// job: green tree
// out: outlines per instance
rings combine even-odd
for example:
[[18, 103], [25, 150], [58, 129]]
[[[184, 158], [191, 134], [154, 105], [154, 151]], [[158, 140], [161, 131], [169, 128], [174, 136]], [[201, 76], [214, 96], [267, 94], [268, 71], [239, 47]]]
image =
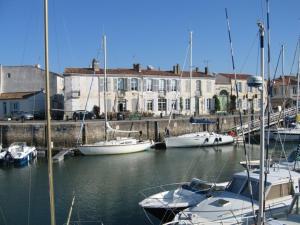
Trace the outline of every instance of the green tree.
[[229, 109], [232, 114], [236, 109], [236, 96], [235, 95], [231, 95], [230, 98], [230, 102]]
[[221, 108], [220, 101], [217, 95], [214, 95], [215, 105], [215, 112], [220, 111]]
[[184, 98], [180, 97], [180, 103], [179, 101], [180, 111], [184, 110], [183, 109], [183, 99]]

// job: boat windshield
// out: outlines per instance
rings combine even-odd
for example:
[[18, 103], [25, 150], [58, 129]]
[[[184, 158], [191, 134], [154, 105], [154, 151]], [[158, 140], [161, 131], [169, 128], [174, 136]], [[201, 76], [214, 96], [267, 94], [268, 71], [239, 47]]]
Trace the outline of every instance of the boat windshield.
[[246, 182], [246, 178], [242, 177], [234, 177], [230, 184], [229, 185], [226, 189], [226, 191], [238, 194], [243, 186]]
[[184, 189], [186, 189], [191, 191], [200, 192], [206, 192], [211, 189], [211, 184], [208, 183], [204, 181], [198, 179], [194, 179], [189, 183], [191, 184], [186, 184], [181, 187]]
[[[253, 199], [258, 201], [259, 199], [259, 182], [256, 180], [252, 180], [250, 181], [251, 185]], [[241, 191], [241, 195], [247, 197], [247, 198], [251, 198], [251, 193], [249, 188], [248, 181], [247, 181], [244, 186], [243, 190]]]

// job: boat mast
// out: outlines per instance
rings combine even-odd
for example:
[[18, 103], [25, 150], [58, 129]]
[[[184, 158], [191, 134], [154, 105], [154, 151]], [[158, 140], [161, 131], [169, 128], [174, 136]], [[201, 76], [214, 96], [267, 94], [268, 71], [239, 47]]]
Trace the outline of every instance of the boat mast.
[[55, 225], [56, 224], [55, 217], [55, 211], [54, 194], [53, 179], [52, 156], [51, 135], [51, 125], [50, 104], [50, 88], [49, 69], [48, 48], [48, 0], [44, 0], [44, 37], [45, 59], [45, 74], [46, 72], [45, 82], [46, 88], [45, 86], [46, 92], [46, 109], [47, 115], [46, 113], [47, 119], [47, 143], [48, 169], [49, 189], [50, 207], [50, 211], [51, 225]]
[[296, 121], [298, 122], [297, 120], [299, 108], [299, 77], [300, 73], [299, 75], [300, 69], [300, 38], [299, 36], [298, 45], [298, 62], [297, 77], [297, 90], [296, 105]]
[[107, 87], [107, 76], [106, 71], [107, 73], [106, 62], [106, 35], [104, 35], [103, 38], [104, 57], [104, 105], [105, 121], [105, 140], [106, 142], [108, 138], [107, 137], [107, 103], [106, 99]]
[[264, 136], [264, 28], [263, 24], [260, 22], [258, 23], [260, 35], [260, 44], [261, 58], [260, 56], [261, 64], [261, 69], [262, 85], [260, 90], [261, 100], [260, 98], [261, 119], [261, 125], [260, 130], [261, 128], [260, 139], [260, 166], [259, 195], [259, 206], [258, 223], [256, 224], [260, 225], [264, 223], [264, 211], [263, 207], [264, 199], [264, 170], [265, 172], [264, 163], [264, 143], [265, 145]]
[[282, 59], [282, 79], [283, 85], [282, 84], [283, 99], [283, 119], [284, 117], [283, 121], [284, 127], [286, 126], [285, 121], [285, 114], [286, 96], [285, 97], [286, 93], [285, 81], [284, 72], [284, 45], [281, 45]]
[[194, 32], [190, 31], [190, 116], [192, 116], [192, 39], [193, 33]]

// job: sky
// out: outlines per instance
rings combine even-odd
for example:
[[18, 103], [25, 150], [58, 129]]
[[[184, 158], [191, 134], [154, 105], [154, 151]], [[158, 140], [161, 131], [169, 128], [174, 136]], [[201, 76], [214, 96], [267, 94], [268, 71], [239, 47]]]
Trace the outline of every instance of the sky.
[[[131, 68], [133, 63], [140, 63], [144, 69], [149, 65], [162, 70], [171, 70], [173, 66], [178, 63], [188, 71], [189, 60], [184, 66], [189, 39], [189, 32], [193, 30], [193, 67], [199, 67], [202, 72], [205, 66], [209, 67], [210, 72], [222, 72], [229, 73], [233, 72], [232, 68], [225, 11], [227, 7], [230, 22], [236, 72], [243, 73], [257, 74], [259, 70], [258, 56], [258, 31], [257, 20], [266, 21], [266, 0], [49, 0], [49, 44], [50, 70], [56, 72], [63, 73], [64, 69], [70, 67], [89, 67], [93, 58], [97, 58], [103, 67], [103, 49], [101, 43], [101, 39], [104, 33], [107, 37], [107, 68]], [[0, 0], [0, 64], [7, 66], [40, 64], [44, 68], [43, 19], [43, 0]], [[292, 71], [296, 72], [296, 63], [292, 69], [293, 58], [300, 32], [300, 0], [269, 0], [270, 6], [271, 74], [274, 74], [281, 47], [283, 44], [285, 48], [283, 70], [287, 75]], [[280, 65], [278, 75], [282, 73], [282, 65]]]

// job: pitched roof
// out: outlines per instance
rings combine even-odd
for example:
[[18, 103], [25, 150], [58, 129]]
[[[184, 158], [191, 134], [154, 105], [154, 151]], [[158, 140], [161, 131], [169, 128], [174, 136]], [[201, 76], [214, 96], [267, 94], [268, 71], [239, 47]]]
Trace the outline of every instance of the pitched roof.
[[42, 91], [37, 91], [33, 92], [19, 92], [5, 93], [1, 93], [0, 96], [0, 100], [8, 100], [21, 99], [25, 99], [36, 94], [40, 93]]
[[[241, 80], [246, 80], [251, 76], [253, 75], [247, 74], [236, 74], [236, 79]], [[235, 74], [223, 73], [219, 73], [219, 75], [224, 76], [228, 78], [234, 79], [235, 78]]]
[[280, 77], [273, 80], [274, 85], [297, 85], [297, 77], [293, 76], [282, 76], [284, 77]]
[[[180, 77], [181, 73], [177, 74], [176, 74], [172, 71], [151, 70], [141, 70], [141, 72], [136, 71], [138, 70], [132, 69], [121, 68], [117, 69], [108, 69], [107, 72], [108, 75], [123, 75], [148, 76], [155, 76]], [[85, 75], [90, 74], [94, 74], [94, 72], [97, 74], [103, 75], [104, 74], [104, 70], [102, 69], [98, 69], [100, 70], [95, 72], [92, 68], [66, 68], [64, 71], [64, 75], [78, 74]], [[192, 76], [195, 77], [202, 77], [213, 78], [214, 76], [210, 74], [206, 74], [203, 72], [199, 72], [193, 71]], [[189, 77], [190, 75], [189, 71], [183, 71], [182, 73], [182, 77]]]

